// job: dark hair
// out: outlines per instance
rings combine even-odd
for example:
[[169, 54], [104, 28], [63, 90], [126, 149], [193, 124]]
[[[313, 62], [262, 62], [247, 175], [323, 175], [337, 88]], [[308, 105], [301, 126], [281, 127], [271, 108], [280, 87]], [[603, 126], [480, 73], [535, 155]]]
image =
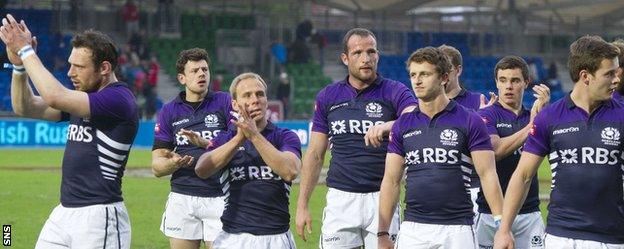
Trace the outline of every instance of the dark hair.
[[452, 63], [453, 67], [458, 68], [456, 67], [462, 66], [463, 61], [462, 56], [459, 50], [458, 50], [454, 47], [444, 44], [438, 47], [445, 55], [449, 57], [450, 62]]
[[513, 55], [509, 55], [504, 57], [500, 60], [497, 63], [494, 70], [495, 72], [495, 78], [497, 78], [499, 69], [500, 70], [511, 69], [520, 69], [523, 77], [525, 81], [533, 79], [529, 79], [529, 71], [527, 62], [522, 58], [518, 56]]
[[190, 49], [181, 51], [179, 54], [179, 58], [176, 62], [176, 70], [178, 74], [184, 74], [184, 68], [187, 62], [190, 61], [198, 61], [205, 60], [210, 66], [210, 59], [209, 59], [207, 51], [204, 49], [195, 47], [197, 48], [195, 48]]
[[619, 56], [618, 54], [619, 66], [620, 68], [624, 68], [624, 40], [620, 38], [618, 39], [617, 39], [610, 44], [612, 44], [617, 47], [620, 51]]
[[570, 50], [568, 60], [568, 66], [570, 71], [570, 75], [573, 82], [579, 81], [580, 77], [579, 72], [586, 69], [592, 75], [599, 69], [602, 59], [614, 59], [619, 55], [620, 51], [616, 46], [606, 42], [601, 37], [587, 35], [578, 39], [570, 45]]
[[369, 30], [364, 28], [353, 28], [346, 33], [343, 38], [343, 53], [348, 54], [348, 40], [352, 37], [350, 36], [357, 35], [363, 37], [370, 36], [374, 39], [376, 40], [376, 36]]
[[105, 34], [101, 32], [93, 30], [87, 30], [77, 35], [72, 39], [71, 44], [73, 48], [89, 48], [92, 52], [92, 61], [96, 69], [99, 68], [104, 61], [108, 61], [112, 65], [111, 71], [114, 72], [117, 67], [118, 61], [118, 51], [116, 46], [111, 38]]
[[439, 75], [443, 75], [447, 74], [451, 71], [452, 67], [451, 63], [448, 57], [438, 48], [429, 46], [427, 47], [421, 48], [412, 53], [409, 58], [406, 62], [406, 66], [408, 70], [411, 63], [418, 63], [427, 62], [436, 66], [436, 70]]

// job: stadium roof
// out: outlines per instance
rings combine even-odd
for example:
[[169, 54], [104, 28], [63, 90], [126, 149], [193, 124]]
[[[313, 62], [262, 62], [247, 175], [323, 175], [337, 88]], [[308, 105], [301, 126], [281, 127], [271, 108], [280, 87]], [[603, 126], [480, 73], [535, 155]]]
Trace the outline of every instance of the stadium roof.
[[610, 22], [615, 23], [624, 19], [624, 0], [594, 0], [590, 1], [584, 0], [503, 0], [328, 0], [320, 2], [345, 11], [354, 12], [385, 12], [387, 16], [439, 14], [453, 14], [454, 11], [464, 13], [469, 12], [490, 13], [494, 12], [503, 13], [514, 10], [527, 17], [547, 20], [552, 17], [553, 21], [559, 24], [574, 24], [578, 22], [588, 23], [588, 22], [601, 24]]

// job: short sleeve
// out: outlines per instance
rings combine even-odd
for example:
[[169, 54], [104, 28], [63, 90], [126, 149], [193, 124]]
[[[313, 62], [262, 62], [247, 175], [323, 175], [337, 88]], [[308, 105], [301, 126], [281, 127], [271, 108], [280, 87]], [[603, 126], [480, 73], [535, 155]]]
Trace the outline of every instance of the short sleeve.
[[544, 111], [538, 113], [534, 120], [533, 125], [530, 130], [528, 137], [523, 147], [523, 151], [524, 151], [540, 156], [546, 156], [550, 151], [550, 147], [548, 127], [546, 123], [546, 116]]
[[322, 89], [317, 95], [315, 102], [314, 108], [314, 112], [312, 124], [312, 131], [328, 134], [329, 130], [327, 122], [327, 115], [325, 107], [326, 103], [324, 98], [326, 89]]
[[114, 118], [120, 120], [131, 120], [136, 113], [136, 104], [134, 96], [130, 90], [125, 86], [121, 84], [116, 84], [118, 85], [109, 86], [97, 92], [88, 93], [90, 113], [90, 117], [95, 117]]
[[478, 111], [478, 113], [486, 127], [487, 133], [490, 135], [499, 135], [498, 132], [497, 127], [496, 129], [497, 120], [494, 114], [494, 110], [491, 108], [486, 108]]
[[281, 143], [280, 144], [281, 146], [277, 149], [283, 152], [287, 152], [286, 151], [294, 153], [298, 158], [301, 158], [301, 143], [298, 136], [297, 137], [296, 133], [290, 130], [285, 130], [283, 134]]
[[402, 132], [400, 128], [402, 119], [400, 117], [393, 125], [390, 133], [388, 147], [387, 152], [390, 153], [394, 153], [402, 156], [406, 156], [405, 155], [403, 144], [403, 141]]
[[395, 105], [396, 103], [397, 116], [400, 116], [407, 107], [417, 105], [417, 102], [415, 98], [410, 91], [404, 84], [400, 83], [396, 84], [396, 90], [395, 95], [393, 99], [396, 100]]
[[154, 138], [163, 141], [172, 142], [174, 134], [173, 133], [170, 120], [168, 117], [169, 113], [170, 113], [168, 108], [163, 108], [158, 114], [154, 129]]
[[483, 121], [475, 111], [469, 111], [468, 132], [468, 147], [469, 151], [488, 150], [493, 150], [490, 138], [488, 134], [486, 126]]

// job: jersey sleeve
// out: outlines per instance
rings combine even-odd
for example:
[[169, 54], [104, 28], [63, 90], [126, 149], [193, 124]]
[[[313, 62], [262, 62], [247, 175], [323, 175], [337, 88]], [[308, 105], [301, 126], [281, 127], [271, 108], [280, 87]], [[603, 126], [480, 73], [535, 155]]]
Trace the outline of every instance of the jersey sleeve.
[[546, 124], [546, 116], [544, 111], [538, 113], [534, 120], [533, 125], [530, 130], [528, 137], [523, 147], [523, 151], [524, 151], [540, 156], [545, 156], [550, 152], [550, 148], [548, 127]]
[[288, 151], [294, 153], [299, 158], [301, 158], [301, 143], [298, 136], [294, 132], [290, 130], [286, 130], [283, 135], [280, 147], [276, 149], [284, 152]]
[[125, 120], [134, 119], [133, 115], [136, 115], [136, 104], [134, 96], [127, 87], [119, 85], [113, 86], [106, 87], [100, 91], [88, 93], [90, 113], [90, 117], [96, 117], [113, 118], [119, 120]]
[[325, 96], [325, 89], [322, 89], [317, 95], [315, 102], [314, 108], [314, 112], [312, 124], [312, 131], [328, 134], [329, 130], [327, 122], [327, 115], [325, 107], [326, 103]]
[[173, 141], [173, 136], [174, 136], [169, 116], [169, 108], [163, 108], [158, 114], [155, 124], [154, 131], [154, 138], [162, 141], [171, 142]]
[[417, 103], [416, 99], [411, 93], [409, 89], [404, 85], [400, 83], [396, 86], [395, 98], [393, 98], [397, 101], [395, 102], [396, 106], [395, 107], [397, 111], [397, 116], [400, 116], [407, 107], [417, 105]]
[[469, 151], [488, 150], [493, 150], [490, 138], [488, 134], [486, 126], [483, 121], [476, 112], [469, 112], [468, 129], [468, 147]]
[[497, 121], [493, 112], [494, 110], [491, 108], [486, 108], [478, 111], [478, 113], [486, 127], [487, 133], [490, 135], [499, 135], [496, 127]]
[[388, 147], [387, 152], [390, 153], [394, 153], [405, 157], [405, 153], [403, 145], [402, 129], [400, 128], [401, 124], [402, 118], [399, 118], [393, 125], [390, 133]]

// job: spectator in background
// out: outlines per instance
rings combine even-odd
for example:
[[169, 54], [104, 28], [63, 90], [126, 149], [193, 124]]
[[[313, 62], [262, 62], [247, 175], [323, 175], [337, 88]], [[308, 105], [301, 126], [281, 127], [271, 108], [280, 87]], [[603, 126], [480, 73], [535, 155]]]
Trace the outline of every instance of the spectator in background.
[[275, 41], [271, 46], [271, 51], [273, 55], [281, 65], [282, 65], [286, 64], [287, 60], [287, 49], [284, 45], [284, 44], [278, 41]]
[[137, 6], [135, 5], [133, 0], [127, 0], [125, 5], [122, 8], [122, 18], [124, 21], [126, 25], [126, 35], [129, 36], [134, 33], [137, 33], [139, 30], [139, 10]]
[[282, 72], [279, 77], [279, 82], [280, 82], [277, 88], [277, 99], [282, 102], [283, 108], [283, 117], [284, 119], [288, 119], [289, 115], [289, 105], [290, 101], [291, 89], [290, 80], [288, 74], [284, 72]]
[[306, 40], [310, 37], [313, 28], [312, 24], [308, 19], [297, 25], [296, 32], [296, 37], [294, 42], [289, 46], [287, 54], [288, 56], [288, 62], [296, 63], [299, 64], [306, 63], [310, 60], [311, 56]]
[[530, 75], [530, 80], [536, 83], [538, 83], [540, 79], [539, 77], [537, 64], [536, 64], [534, 59], [533, 58], [529, 58], [527, 61], [528, 63]]
[[317, 45], [317, 46], [319, 50], [319, 55], [318, 59], [321, 67], [322, 69], [324, 65], [324, 56], [323, 51], [327, 44], [327, 37], [324, 35], [320, 33], [315, 29], [312, 30], [311, 42]]
[[210, 90], [213, 92], [221, 91], [221, 85], [224, 79], [223, 75], [221, 74], [217, 74], [210, 84]]
[[557, 73], [557, 67], [555, 61], [552, 61], [549, 66], [548, 71], [548, 80], [556, 80], [558, 78]]

